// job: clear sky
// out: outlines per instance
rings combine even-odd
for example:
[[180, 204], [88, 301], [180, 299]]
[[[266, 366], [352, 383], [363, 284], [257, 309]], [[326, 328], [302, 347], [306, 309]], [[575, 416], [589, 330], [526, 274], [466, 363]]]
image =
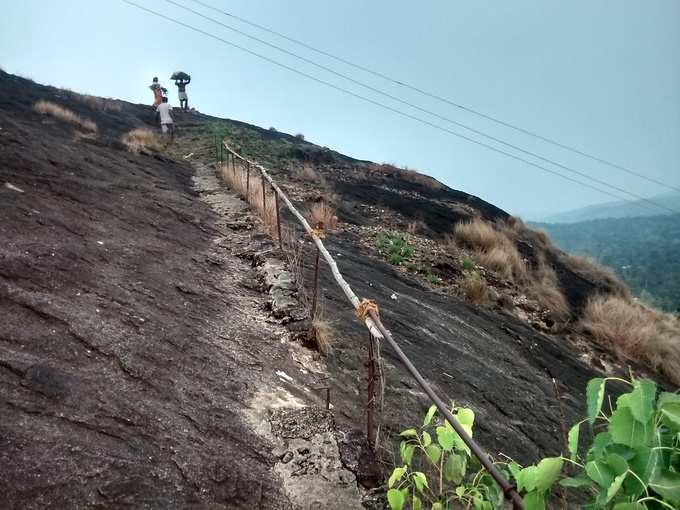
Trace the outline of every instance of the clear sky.
[[[680, 187], [680, 0], [458, 2], [450, 0], [416, 2], [404, 0], [315, 0], [202, 0], [216, 6], [383, 73]], [[150, 103], [152, 98], [147, 86], [155, 74], [170, 88], [169, 74], [181, 68], [194, 78], [188, 89], [191, 103], [202, 111], [293, 133], [303, 132], [308, 140], [359, 158], [398, 164], [421, 170], [456, 188], [479, 196], [514, 213], [529, 218], [612, 199], [321, 85], [209, 38], [140, 11], [118, 0], [26, 0], [5, 3], [0, 28], [0, 67], [45, 83], [88, 93]], [[175, 0], [233, 26], [283, 46], [446, 117], [450, 117], [633, 192], [651, 197], [667, 190], [493, 124], [338, 63], [203, 8], [188, 0]], [[462, 130], [380, 96], [179, 9], [164, 0], [135, 0], [139, 3], [326, 80], [454, 130]], [[171, 101], [177, 104], [176, 91], [171, 89]]]

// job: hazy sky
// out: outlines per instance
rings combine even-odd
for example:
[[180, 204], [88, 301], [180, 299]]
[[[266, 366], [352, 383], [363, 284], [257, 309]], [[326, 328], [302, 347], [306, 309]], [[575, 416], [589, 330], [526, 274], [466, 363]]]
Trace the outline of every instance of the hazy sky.
[[[450, 0], [419, 2], [405, 1], [203, 0], [233, 13], [419, 87], [680, 187], [680, 1], [670, 0], [458, 2]], [[437, 177], [448, 185], [479, 196], [514, 213], [528, 218], [612, 199], [604, 196], [309, 80], [209, 38], [140, 11], [118, 0], [26, 0], [5, 3], [0, 28], [0, 67], [45, 83], [94, 94], [150, 103], [152, 98], [147, 86], [155, 74], [170, 88], [169, 74], [180, 68], [195, 78], [188, 89], [191, 103], [202, 111], [294, 133], [302, 132], [309, 140], [359, 158], [406, 165]], [[639, 194], [654, 195], [667, 190], [516, 133], [338, 63], [203, 8], [188, 0], [176, 0], [233, 26], [290, 49], [407, 100]], [[326, 80], [459, 132], [464, 130], [401, 105], [179, 9], [164, 0], [134, 0], [139, 3]], [[170, 101], [177, 103], [174, 89]]]

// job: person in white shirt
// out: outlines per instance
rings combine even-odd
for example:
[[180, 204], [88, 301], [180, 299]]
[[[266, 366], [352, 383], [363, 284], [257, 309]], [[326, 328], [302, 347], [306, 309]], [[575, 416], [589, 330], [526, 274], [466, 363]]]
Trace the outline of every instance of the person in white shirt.
[[171, 142], [174, 138], [174, 121], [171, 114], [172, 109], [169, 103], [167, 97], [162, 97], [162, 103], [157, 106], [157, 110], [160, 116], [161, 129], [163, 134], [170, 134]]

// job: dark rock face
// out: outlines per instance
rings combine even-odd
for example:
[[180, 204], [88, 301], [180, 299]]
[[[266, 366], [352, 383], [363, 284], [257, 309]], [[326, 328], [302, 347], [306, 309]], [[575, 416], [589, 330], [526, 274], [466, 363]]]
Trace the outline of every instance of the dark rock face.
[[[554, 395], [550, 372], [560, 385], [569, 423], [577, 422], [585, 411], [583, 406], [585, 385], [594, 372], [574, 358], [568, 348], [535, 331], [511, 317], [472, 307], [452, 297], [439, 295], [403, 278], [385, 263], [362, 256], [349, 238], [341, 240], [328, 236], [327, 243], [341, 270], [359, 296], [377, 300], [381, 307], [381, 317], [411, 360], [444, 399], [472, 407], [476, 411], [475, 436], [489, 453], [503, 452], [524, 463], [561, 451], [559, 408]], [[324, 265], [321, 278], [325, 306], [334, 310], [338, 340], [328, 361], [331, 375], [334, 410], [339, 425], [347, 427], [365, 422], [367, 341], [365, 328], [358, 323], [345, 298]], [[388, 347], [383, 346], [386, 382], [383, 434], [386, 438], [419, 423], [430, 402]]]

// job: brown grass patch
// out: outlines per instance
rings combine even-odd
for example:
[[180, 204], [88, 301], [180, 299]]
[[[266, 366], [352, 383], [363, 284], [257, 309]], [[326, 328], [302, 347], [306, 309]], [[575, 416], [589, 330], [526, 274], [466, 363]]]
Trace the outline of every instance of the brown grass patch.
[[122, 111], [122, 103], [113, 99], [105, 98], [72, 92], [73, 96], [80, 101], [86, 104], [96, 110], [107, 112], [110, 111]]
[[599, 287], [608, 289], [614, 295], [627, 299], [631, 299], [631, 293], [628, 287], [620, 281], [611, 269], [605, 267], [586, 257], [565, 254], [561, 252], [558, 256], [560, 261], [568, 268], [580, 276], [590, 281]]
[[322, 316], [318, 316], [312, 320], [312, 332], [317, 350], [326, 357], [331, 352], [335, 336], [331, 322]]
[[84, 119], [72, 111], [55, 103], [41, 100], [36, 103], [33, 107], [34, 110], [39, 113], [49, 115], [65, 122], [69, 123], [86, 132], [97, 133], [97, 127], [95, 123], [89, 120]]
[[640, 362], [663, 374], [676, 384], [680, 384], [680, 320], [672, 315], [656, 311], [627, 299], [617, 296], [598, 296], [590, 299], [585, 309], [579, 325], [581, 330], [590, 334], [599, 344], [616, 352], [620, 357]]
[[319, 183], [323, 183], [323, 179], [320, 175], [316, 170], [313, 165], [306, 163], [300, 167], [294, 168], [291, 173], [294, 180], [308, 182]]
[[412, 169], [406, 167], [400, 168], [393, 164], [387, 163], [370, 165], [367, 169], [368, 172], [375, 174], [387, 175], [410, 182], [415, 183], [427, 188], [435, 190], [439, 190], [442, 186], [440, 182], [429, 176]]
[[475, 272], [467, 272], [461, 283], [461, 289], [467, 301], [479, 305], [487, 304], [489, 301], [489, 291], [487, 283], [479, 273]]
[[500, 276], [510, 280], [520, 281], [526, 277], [527, 268], [514, 243], [506, 234], [480, 218], [475, 218], [469, 222], [457, 224], [454, 229], [453, 239], [449, 238], [447, 244], [459, 245], [472, 251], [473, 257], [477, 263], [495, 272]]
[[127, 147], [130, 152], [137, 154], [145, 150], [161, 151], [162, 147], [161, 142], [157, 134], [152, 130], [145, 128], [136, 128], [125, 134], [121, 140]]
[[337, 226], [337, 217], [333, 208], [329, 204], [324, 201], [320, 201], [313, 205], [308, 215], [308, 221], [313, 228], [320, 228], [326, 230], [334, 230]]
[[528, 295], [542, 305], [550, 310], [553, 320], [558, 321], [563, 321], [569, 318], [571, 309], [568, 302], [560, 288], [558, 277], [554, 269], [541, 262], [536, 270], [531, 273], [531, 277], [528, 281], [526, 290]]
[[[220, 166], [219, 171], [222, 178], [229, 188], [241, 194], [254, 210], [263, 222], [267, 232], [274, 237], [278, 236], [276, 217], [276, 204], [274, 195], [269, 185], [262, 189], [260, 174], [257, 170], [251, 169], [249, 182], [245, 168], [237, 162], [235, 167], [230, 164], [225, 163]], [[263, 192], [265, 197], [263, 202]]]

